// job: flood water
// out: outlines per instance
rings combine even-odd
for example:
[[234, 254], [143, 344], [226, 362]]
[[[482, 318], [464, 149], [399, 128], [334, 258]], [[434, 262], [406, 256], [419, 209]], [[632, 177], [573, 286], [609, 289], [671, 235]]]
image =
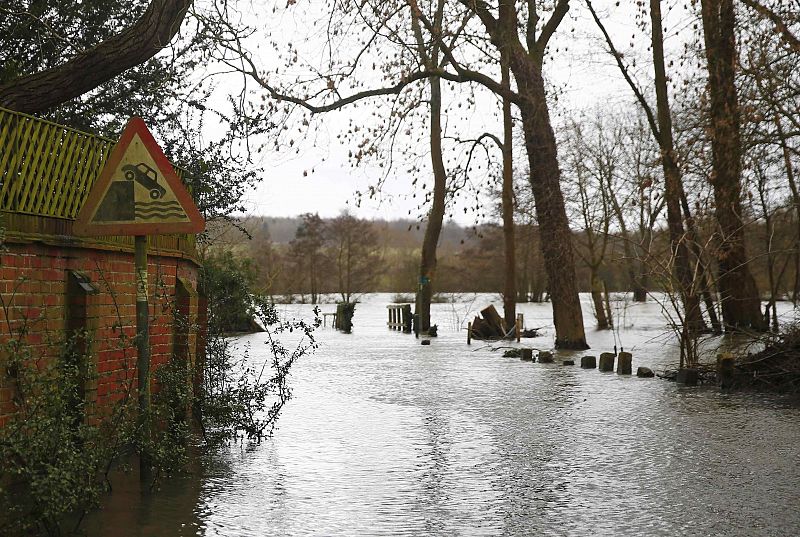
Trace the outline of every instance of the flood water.
[[[386, 307], [392, 295], [368, 295], [356, 308], [353, 335], [340, 334], [329, 328], [318, 330], [321, 349], [296, 364], [292, 377], [294, 399], [289, 403], [273, 437], [257, 445], [238, 445], [201, 459], [194, 475], [168, 481], [159, 493], [147, 497], [119, 485], [102, 511], [89, 518], [89, 535], [147, 536], [420, 535], [642, 535], [800, 536], [800, 404], [779, 396], [722, 393], [711, 387], [684, 387], [659, 379], [642, 379], [560, 365], [559, 360], [587, 353], [556, 353], [556, 364], [537, 364], [504, 357], [481, 342], [465, 345], [466, 316], [498, 297], [469, 295], [459, 303], [434, 305], [432, 316], [441, 336], [425, 347], [412, 335], [388, 331]], [[661, 370], [679, 360], [658, 304], [617, 306], [617, 316], [625, 323], [617, 335], [622, 346], [633, 353], [634, 365]], [[552, 344], [550, 305], [518, 305], [528, 327], [545, 327], [543, 337], [523, 341], [522, 345], [548, 350]], [[615, 332], [586, 330], [592, 354], [613, 350]], [[241, 337], [256, 358], [264, 353], [263, 334]], [[288, 314], [307, 315], [311, 306], [281, 306]], [[584, 297], [585, 324], [591, 328], [589, 297]], [[784, 304], [785, 320], [797, 314]]]

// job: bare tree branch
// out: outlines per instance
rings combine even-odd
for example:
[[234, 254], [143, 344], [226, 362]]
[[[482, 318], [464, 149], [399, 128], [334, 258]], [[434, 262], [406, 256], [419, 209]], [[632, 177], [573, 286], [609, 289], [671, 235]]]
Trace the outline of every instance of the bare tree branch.
[[610, 50], [625, 80], [631, 88], [642, 107], [646, 115], [650, 127], [659, 144], [661, 143], [661, 135], [655, 117], [649, 104], [639, 88], [630, 75], [622, 60], [622, 54], [617, 51], [610, 36], [598, 16], [592, 5], [590, 0], [585, 1], [596, 24], [601, 31]]
[[569, 9], [569, 0], [559, 0], [552, 15], [545, 24], [538, 38], [536, 39], [534, 47], [530, 52], [539, 66], [543, 63], [545, 52], [549, 41], [556, 30], [562, 21]]
[[783, 39], [795, 53], [800, 53], [800, 39], [792, 33], [780, 15], [767, 7], [756, 0], [740, 0], [747, 6], [755, 11], [764, 18], [773, 23], [777, 32], [781, 35]]

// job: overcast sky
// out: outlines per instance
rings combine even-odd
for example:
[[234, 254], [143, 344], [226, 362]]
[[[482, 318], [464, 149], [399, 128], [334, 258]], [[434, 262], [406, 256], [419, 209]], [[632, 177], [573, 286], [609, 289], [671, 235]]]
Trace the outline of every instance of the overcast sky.
[[[287, 152], [265, 152], [259, 165], [264, 168], [258, 188], [247, 196], [246, 202], [252, 214], [275, 216], [293, 216], [306, 212], [318, 212], [323, 216], [335, 216], [346, 207], [360, 217], [393, 219], [419, 216], [418, 198], [412, 197], [412, 177], [399, 174], [387, 182], [377, 200], [364, 200], [360, 209], [354, 206], [354, 192], [365, 189], [383, 173], [374, 165], [363, 165], [353, 169], [347, 158], [348, 148], [339, 144], [335, 136], [350, 118], [367, 113], [362, 106], [361, 111], [346, 110], [327, 114], [315, 127], [313, 134], [298, 138], [298, 146]], [[573, 2], [571, 10], [550, 45], [550, 58], [545, 65], [545, 74], [550, 83], [564, 90], [558, 103], [551, 103], [554, 122], [560, 122], [560, 114], [565, 111], [614, 106], [635, 106], [631, 94], [599, 39], [599, 34], [583, 2]], [[633, 2], [623, 2], [619, 7], [613, 2], [597, 0], [594, 7], [609, 16], [607, 23], [615, 41], [632, 58], [636, 55], [644, 85], [649, 67], [647, 47], [649, 39], [637, 29], [634, 20]], [[269, 20], [267, 29], [276, 40], [294, 41], [302, 55], [306, 46], [311, 56], [316, 43], [298, 43], [298, 35], [305, 31], [303, 17], [294, 13]], [[462, 117], [447, 124], [450, 132], [493, 126], [498, 136], [502, 131], [493, 116], [498, 108], [492, 104], [493, 97], [483, 96], [471, 112], [466, 126]], [[463, 224], [472, 224], [479, 218], [471, 212], [465, 213], [461, 204], [452, 209], [455, 220]], [[687, 19], [687, 13], [677, 6], [670, 17], [679, 22]], [[680, 43], [670, 30], [667, 45], [675, 49]], [[233, 79], [219, 87], [224, 90], [229, 83], [233, 89], [239, 83]], [[517, 149], [517, 161], [524, 158], [522, 151]], [[667, 12], [673, 5], [664, 3]]]

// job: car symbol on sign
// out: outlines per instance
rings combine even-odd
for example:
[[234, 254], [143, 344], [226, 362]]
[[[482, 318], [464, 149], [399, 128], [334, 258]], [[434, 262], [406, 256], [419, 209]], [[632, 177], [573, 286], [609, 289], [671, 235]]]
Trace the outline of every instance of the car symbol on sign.
[[149, 190], [150, 199], [159, 199], [166, 193], [166, 189], [157, 183], [157, 172], [144, 163], [140, 163], [134, 166], [129, 164], [122, 167], [126, 179], [130, 181], [134, 180]]

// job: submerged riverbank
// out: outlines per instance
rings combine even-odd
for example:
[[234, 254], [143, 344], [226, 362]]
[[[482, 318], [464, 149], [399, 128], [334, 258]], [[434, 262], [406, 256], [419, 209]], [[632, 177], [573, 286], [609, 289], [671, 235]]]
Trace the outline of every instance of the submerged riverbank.
[[[134, 491], [115, 490], [103, 512], [93, 515], [87, 527], [90, 535], [156, 535], [590, 535], [795, 535], [800, 533], [800, 466], [800, 405], [785, 397], [684, 387], [654, 379], [642, 379], [560, 365], [523, 362], [477, 343], [467, 347], [463, 321], [493, 298], [487, 295], [434, 306], [433, 316], [441, 335], [425, 348], [411, 335], [390, 331], [385, 327], [388, 295], [370, 295], [356, 307], [353, 335], [320, 328], [320, 351], [296, 365], [292, 380], [295, 398], [287, 407], [274, 437], [258, 445], [239, 445], [201, 459], [197, 474], [169, 482], [160, 493], [144, 498]], [[633, 353], [633, 365], [660, 370], [677, 365], [678, 353], [657, 304], [618, 304], [619, 332], [587, 331], [592, 354], [613, 349], [615, 343]], [[522, 341], [521, 346], [551, 349], [550, 304], [520, 304], [528, 327], [544, 326], [543, 337]], [[263, 333], [238, 338], [256, 361], [266, 358]], [[312, 306], [284, 306], [285, 313], [308, 315]], [[556, 361], [583, 353], [557, 352]]]

